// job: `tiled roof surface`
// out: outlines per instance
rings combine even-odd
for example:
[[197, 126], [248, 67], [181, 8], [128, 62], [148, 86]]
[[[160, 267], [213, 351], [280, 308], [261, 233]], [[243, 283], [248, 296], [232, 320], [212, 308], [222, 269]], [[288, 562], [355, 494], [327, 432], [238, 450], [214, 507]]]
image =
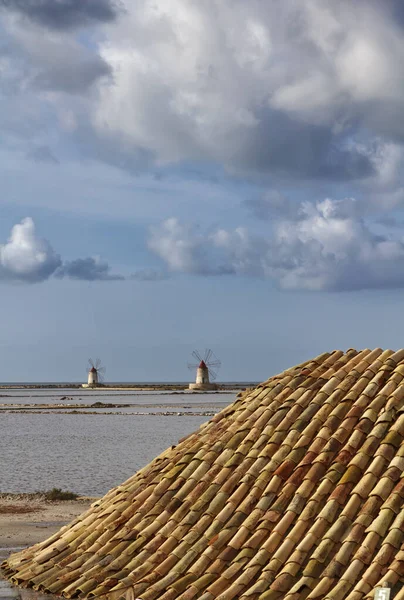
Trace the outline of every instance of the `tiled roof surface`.
[[374, 586], [389, 581], [398, 600], [404, 600], [404, 375], [404, 351], [376, 350], [329, 352], [272, 378], [244, 394], [198, 430], [163, 453], [125, 483], [113, 489], [84, 514], [45, 542], [11, 556], [6, 564], [7, 574], [14, 582], [68, 596], [103, 596], [107, 599], [178, 600], [259, 600], [342, 599], [357, 600], [373, 597]]

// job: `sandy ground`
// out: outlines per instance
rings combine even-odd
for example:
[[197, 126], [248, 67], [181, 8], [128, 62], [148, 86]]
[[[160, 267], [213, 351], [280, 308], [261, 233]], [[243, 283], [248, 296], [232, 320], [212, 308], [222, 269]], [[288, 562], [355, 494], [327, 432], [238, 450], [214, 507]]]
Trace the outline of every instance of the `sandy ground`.
[[[47, 502], [41, 495], [25, 494], [0, 494], [0, 564], [11, 553], [41, 541], [49, 537], [64, 525], [71, 521], [87, 509], [96, 498], [81, 498], [71, 501]], [[14, 586], [4, 579], [0, 570], [0, 600], [48, 600], [54, 596], [45, 595], [29, 589], [22, 589]]]
[[87, 510], [95, 498], [81, 498], [71, 501], [48, 502], [39, 496], [29, 495], [9, 495], [0, 497], [0, 548], [3, 558], [7, 549], [19, 548], [32, 545], [49, 537], [64, 525], [68, 523], [83, 512]]

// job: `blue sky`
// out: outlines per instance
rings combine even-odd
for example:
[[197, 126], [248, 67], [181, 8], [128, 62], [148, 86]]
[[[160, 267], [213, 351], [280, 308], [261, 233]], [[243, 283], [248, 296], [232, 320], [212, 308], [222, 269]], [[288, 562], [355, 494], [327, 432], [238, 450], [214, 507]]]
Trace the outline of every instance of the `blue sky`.
[[0, 381], [81, 381], [89, 357], [101, 357], [110, 381], [185, 380], [190, 376], [186, 366], [193, 349], [212, 348], [222, 361], [220, 380], [262, 380], [288, 366], [333, 348], [403, 346], [404, 228], [403, 204], [404, 16], [400, 1], [275, 0], [267, 4], [256, 0], [140, 0], [136, 3], [122, 0], [13, 0], [0, 7], [1, 46], [0, 51], [0, 297], [4, 315], [0, 348]]

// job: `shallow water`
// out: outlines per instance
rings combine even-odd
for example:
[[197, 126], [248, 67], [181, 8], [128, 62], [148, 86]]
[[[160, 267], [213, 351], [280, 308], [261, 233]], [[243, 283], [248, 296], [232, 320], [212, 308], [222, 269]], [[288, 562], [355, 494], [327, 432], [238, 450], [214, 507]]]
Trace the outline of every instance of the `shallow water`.
[[217, 392], [213, 393], [203, 393], [159, 391], [124, 391], [61, 389], [56, 390], [36, 389], [31, 390], [19, 389], [17, 390], [1, 390], [0, 397], [0, 407], [12, 404], [60, 404], [66, 405], [71, 404], [91, 404], [98, 401], [107, 403], [168, 404], [198, 403], [223, 401], [230, 402], [229, 397], [234, 398], [233, 394]]
[[[131, 408], [111, 409], [96, 409], [97, 414], [87, 414], [82, 409], [79, 414], [60, 413], [64, 408], [38, 412], [13, 412], [6, 410], [0, 411], [0, 492], [31, 492], [56, 487], [73, 491], [83, 495], [102, 495], [114, 486], [120, 484], [164, 450], [208, 420], [212, 414], [221, 410], [236, 397], [231, 394], [183, 394], [173, 395], [157, 393], [121, 393], [113, 397], [101, 392], [94, 392], [73, 396], [72, 391], [42, 394], [43, 390], [29, 390], [29, 394], [19, 394], [10, 398], [0, 398], [0, 404], [10, 403], [27, 404], [37, 403], [44, 404], [90, 404], [97, 401], [111, 403], [131, 403]], [[73, 401], [60, 401], [61, 394], [73, 397]], [[40, 391], [42, 395], [39, 399], [32, 394]], [[160, 414], [165, 412], [174, 413], [168, 415]]]

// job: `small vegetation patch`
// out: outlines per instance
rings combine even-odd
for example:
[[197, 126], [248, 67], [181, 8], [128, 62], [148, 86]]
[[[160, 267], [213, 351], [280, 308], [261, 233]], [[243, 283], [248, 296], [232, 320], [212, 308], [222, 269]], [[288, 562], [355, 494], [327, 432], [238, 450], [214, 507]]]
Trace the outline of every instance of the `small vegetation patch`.
[[50, 501], [56, 501], [77, 500], [79, 495], [70, 491], [64, 491], [59, 488], [54, 488], [50, 490], [45, 492], [44, 491], [44, 496], [45, 500]]

